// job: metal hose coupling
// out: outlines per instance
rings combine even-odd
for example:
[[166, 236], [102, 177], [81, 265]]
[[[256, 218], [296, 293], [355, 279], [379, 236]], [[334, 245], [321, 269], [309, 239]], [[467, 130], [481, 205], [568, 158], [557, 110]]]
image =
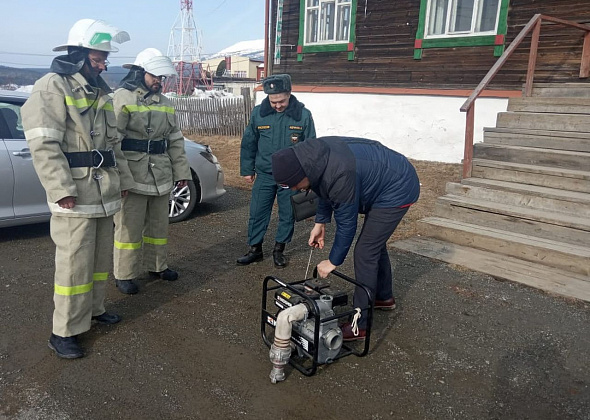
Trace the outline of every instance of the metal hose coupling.
[[277, 340], [275, 337], [275, 343], [272, 344], [269, 352], [270, 360], [273, 366], [269, 376], [272, 384], [285, 380], [285, 375], [284, 368], [289, 361], [291, 354], [292, 349], [288, 340], [286, 343], [286, 347], [279, 347], [285, 345], [282, 343], [277, 344]]
[[307, 317], [308, 311], [307, 307], [303, 304], [299, 304], [288, 308], [280, 312], [277, 317], [277, 324], [275, 330], [274, 341], [269, 352], [269, 356], [273, 367], [269, 376], [272, 384], [285, 380], [285, 376], [284, 367], [289, 361], [292, 349], [290, 342], [292, 330], [292, 323], [296, 321], [302, 321]]

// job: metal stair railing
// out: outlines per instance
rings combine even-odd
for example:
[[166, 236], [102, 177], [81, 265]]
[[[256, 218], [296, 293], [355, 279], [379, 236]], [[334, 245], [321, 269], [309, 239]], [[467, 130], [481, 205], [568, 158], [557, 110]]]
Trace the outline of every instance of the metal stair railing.
[[488, 72], [460, 109], [462, 112], [466, 112], [466, 123], [463, 168], [463, 178], [467, 178], [471, 176], [473, 157], [474, 124], [475, 112], [475, 101], [489, 84], [527, 35], [532, 31], [532, 36], [524, 91], [522, 96], [527, 97], [532, 96], [533, 83], [536, 64], [541, 27], [544, 21], [554, 24], [558, 24], [577, 28], [585, 31], [579, 78], [588, 78], [590, 75], [590, 26], [574, 22], [540, 14], [535, 14], [532, 19], [528, 22], [497, 61]]

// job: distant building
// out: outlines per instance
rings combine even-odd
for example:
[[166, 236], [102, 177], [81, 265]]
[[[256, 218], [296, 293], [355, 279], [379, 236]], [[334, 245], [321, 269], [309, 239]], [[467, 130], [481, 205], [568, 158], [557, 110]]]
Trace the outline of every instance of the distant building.
[[264, 61], [261, 59], [256, 59], [238, 55], [228, 55], [230, 56], [213, 58], [202, 61], [203, 67], [213, 75], [217, 75], [218, 68], [223, 70], [219, 76], [231, 78], [259, 80], [259, 73], [257, 67]]

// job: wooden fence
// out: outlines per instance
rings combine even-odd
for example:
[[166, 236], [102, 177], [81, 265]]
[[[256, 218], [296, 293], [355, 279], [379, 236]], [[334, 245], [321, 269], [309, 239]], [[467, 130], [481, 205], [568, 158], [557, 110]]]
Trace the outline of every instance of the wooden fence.
[[188, 97], [174, 97], [170, 98], [176, 110], [177, 119], [181, 129], [186, 134], [193, 134], [207, 136], [215, 135], [232, 136], [242, 136], [244, 130], [249, 121], [252, 107], [249, 92], [242, 96], [234, 97], [208, 98]]

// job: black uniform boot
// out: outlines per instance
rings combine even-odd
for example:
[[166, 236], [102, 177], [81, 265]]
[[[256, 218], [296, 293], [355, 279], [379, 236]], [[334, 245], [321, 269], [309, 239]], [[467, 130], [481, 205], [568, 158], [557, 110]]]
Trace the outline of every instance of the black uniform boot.
[[63, 337], [51, 334], [48, 344], [49, 348], [55, 351], [58, 357], [62, 358], [71, 359], [79, 358], [84, 356], [84, 353], [80, 347], [77, 340], [76, 336], [67, 337]]
[[159, 277], [161, 279], [169, 281], [173, 281], [177, 280], [179, 276], [177, 271], [167, 268], [165, 270], [158, 272], [151, 271], [149, 272], [151, 275]]
[[246, 265], [250, 264], [254, 262], [262, 261], [263, 257], [262, 247], [262, 243], [256, 244], [251, 246], [247, 254], [237, 259], [237, 265]]
[[275, 267], [281, 269], [286, 267], [287, 263], [287, 261], [283, 254], [285, 247], [285, 243], [276, 242], [273, 251], [273, 258]]
[[117, 289], [122, 293], [127, 294], [134, 294], [138, 293], [138, 286], [131, 280], [121, 280], [115, 279]]

